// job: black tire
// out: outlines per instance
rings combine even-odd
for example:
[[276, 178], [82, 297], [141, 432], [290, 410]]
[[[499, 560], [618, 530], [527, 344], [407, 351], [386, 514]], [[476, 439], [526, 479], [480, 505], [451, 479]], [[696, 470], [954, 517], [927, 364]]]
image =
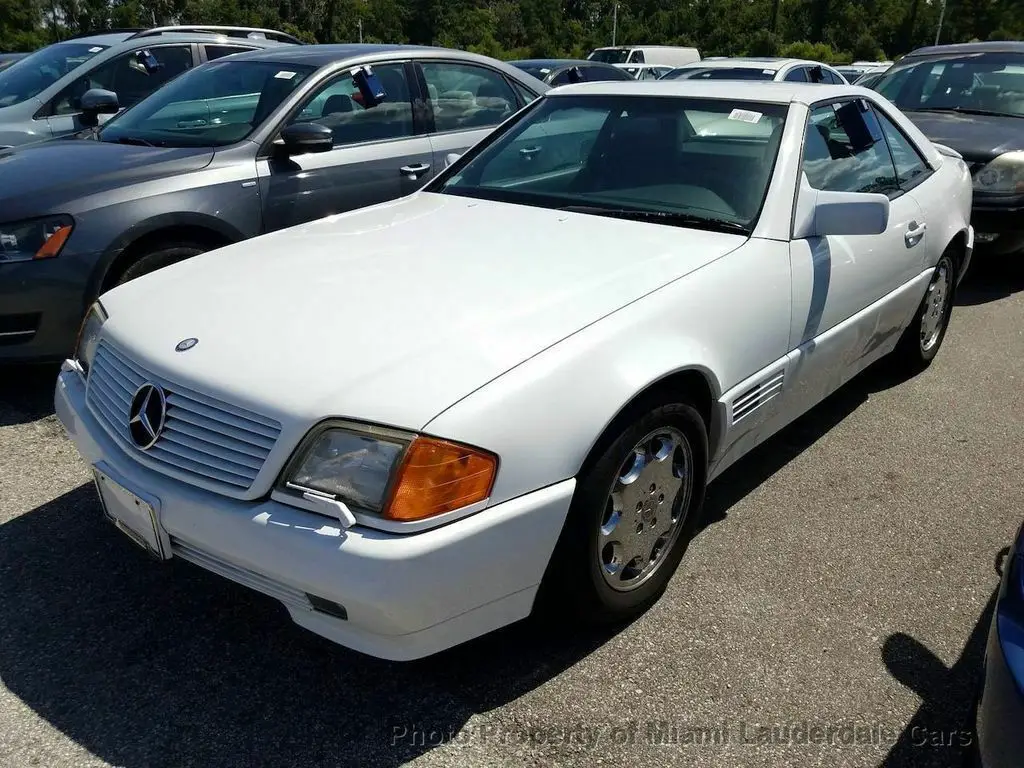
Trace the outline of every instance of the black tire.
[[[953, 251], [948, 249], [939, 260], [918, 310], [889, 357], [889, 364], [895, 371], [908, 375], [914, 375], [923, 371], [929, 366], [941, 347], [947, 331], [953, 308], [956, 288], [957, 267]], [[939, 306], [936, 291], [940, 284], [944, 285]], [[936, 326], [926, 324], [926, 317], [938, 322]]]
[[[660, 597], [676, 569], [698, 524], [706, 486], [708, 446], [707, 428], [698, 412], [689, 404], [663, 400], [633, 409], [616, 434], [613, 428], [610, 440], [597, 460], [581, 473], [566, 522], [547, 569], [538, 600], [538, 608], [552, 618], [595, 624], [625, 621], [643, 612]], [[671, 430], [684, 438], [689, 448], [690, 482], [678, 491], [670, 510], [681, 516], [673, 528], [674, 538], [662, 546], [649, 575], [627, 591], [620, 591], [612, 587], [602, 570], [605, 566], [600, 546], [602, 525], [608, 520], [611, 492], [638, 443], [660, 430]], [[646, 509], [627, 525], [641, 524]], [[627, 513], [619, 515], [620, 524], [626, 524]], [[661, 514], [669, 507], [658, 508], [652, 514]]]
[[209, 249], [198, 244], [180, 242], [182, 243], [170, 243], [153, 249], [143, 253], [124, 269], [113, 281], [113, 285], [120, 285], [141, 276], [200, 254]]

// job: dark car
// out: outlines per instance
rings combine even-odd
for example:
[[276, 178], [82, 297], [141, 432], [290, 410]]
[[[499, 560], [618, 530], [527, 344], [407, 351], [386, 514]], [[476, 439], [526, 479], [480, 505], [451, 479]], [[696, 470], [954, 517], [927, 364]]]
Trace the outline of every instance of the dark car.
[[[408, 46], [284, 46], [230, 56], [192, 68], [100, 128], [0, 152], [0, 361], [59, 359], [71, 352], [81, 317], [92, 300], [107, 288], [168, 264], [260, 234], [403, 196], [416, 190], [455, 155], [471, 146], [548, 87], [520, 70], [488, 58], [458, 51]], [[93, 110], [117, 110], [116, 94], [92, 90], [82, 97]]]
[[968, 163], [974, 179], [974, 205], [972, 219], [979, 248], [1002, 254], [1024, 250], [1024, 42], [988, 42], [928, 47], [914, 51], [892, 67], [872, 87], [898, 106], [932, 141], [948, 146], [960, 153]]
[[17, 52], [15, 53], [0, 53], [0, 71], [2, 71], [21, 59], [22, 59], [29, 55], [28, 53], [23, 53]]
[[975, 764], [989, 768], [1019, 768], [1024, 762], [1024, 689], [1024, 526], [1022, 526], [1008, 556], [1004, 561], [1002, 579], [990, 628], [985, 655], [984, 672], [976, 719]]
[[627, 71], [605, 63], [587, 60], [557, 59], [531, 59], [507, 62], [522, 70], [552, 87], [578, 82], [597, 81], [631, 80], [635, 78]]

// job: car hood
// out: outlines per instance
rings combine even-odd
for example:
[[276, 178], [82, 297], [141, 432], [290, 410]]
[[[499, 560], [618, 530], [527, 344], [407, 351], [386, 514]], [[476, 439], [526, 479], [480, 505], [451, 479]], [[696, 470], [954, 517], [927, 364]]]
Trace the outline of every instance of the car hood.
[[987, 163], [1004, 152], [1024, 149], [1024, 118], [1014, 117], [963, 114], [952, 112], [938, 112], [904, 111], [905, 115], [932, 141], [946, 145], [957, 151], [970, 163]]
[[158, 148], [117, 144], [77, 138], [66, 138], [40, 142], [0, 151], [0, 208], [4, 220], [15, 220], [55, 211], [54, 207], [63, 205], [80, 197], [146, 180], [199, 170], [209, 164], [214, 152], [208, 148]]
[[[183, 385], [292, 424], [312, 422], [331, 415], [414, 429], [421, 428], [440, 412], [508, 370], [586, 326], [745, 243], [745, 236], [693, 230], [422, 192], [411, 197], [310, 223], [213, 251], [117, 287], [101, 299], [110, 316], [103, 334], [153, 372]], [[174, 346], [191, 336], [200, 340], [192, 349], [178, 354]]]

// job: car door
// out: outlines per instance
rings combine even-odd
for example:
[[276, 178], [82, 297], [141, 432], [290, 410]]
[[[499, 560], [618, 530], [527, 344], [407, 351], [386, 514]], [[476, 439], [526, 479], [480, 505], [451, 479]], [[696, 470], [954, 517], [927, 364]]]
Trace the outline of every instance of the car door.
[[434, 171], [444, 169], [446, 156], [451, 153], [461, 154], [489, 134], [493, 128], [515, 112], [520, 105], [515, 91], [501, 72], [482, 65], [451, 61], [423, 61], [418, 64], [424, 86], [427, 92], [427, 113], [432, 125], [430, 140], [433, 151]]
[[334, 148], [327, 152], [285, 156], [276, 150], [273, 141], [264, 148], [257, 163], [265, 231], [271, 231], [330, 215], [394, 199], [415, 191], [432, 174], [433, 164], [431, 143], [414, 111], [411, 70], [405, 62], [383, 62], [372, 66], [385, 90], [387, 98], [381, 103], [366, 109], [363, 97], [349, 70], [338, 73], [314, 88], [298, 107], [283, 119], [278, 129], [298, 123], [317, 123], [330, 128], [334, 135]]
[[[144, 98], [170, 80], [193, 66], [196, 61], [196, 51], [192, 44], [172, 44], [139, 48], [122, 54], [105, 62], [77, 79], [55, 96], [47, 106], [47, 120], [53, 137], [83, 130], [86, 126], [81, 123], [80, 99], [86, 91], [96, 88], [117, 92], [120, 108], [126, 109]], [[160, 68], [149, 72], [140, 59], [148, 52], [154, 56]], [[111, 115], [98, 115], [100, 123], [105, 122]]]
[[879, 351], [894, 343], [906, 320], [907, 308], [921, 299], [900, 290], [918, 276], [926, 247], [925, 221], [916, 198], [900, 189], [892, 156], [884, 138], [865, 149], [855, 150], [835, 111], [844, 103], [819, 105], [811, 111], [806, 131], [801, 184], [816, 190], [886, 194], [891, 199], [888, 228], [880, 235], [836, 236], [795, 240], [790, 243], [793, 305], [790, 346], [800, 352], [791, 386], [791, 407], [800, 412], [829, 394], [879, 355]]

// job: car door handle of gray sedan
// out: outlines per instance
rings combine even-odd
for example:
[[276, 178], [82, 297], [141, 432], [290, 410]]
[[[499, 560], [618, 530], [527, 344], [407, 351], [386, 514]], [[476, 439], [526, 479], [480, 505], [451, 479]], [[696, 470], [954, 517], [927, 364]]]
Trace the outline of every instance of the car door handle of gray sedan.
[[420, 175], [430, 170], [430, 164], [422, 163], [423, 164], [405, 166], [400, 168], [400, 173], [412, 180], [416, 180]]
[[918, 244], [925, 233], [927, 228], [927, 224], [917, 224], [917, 222], [911, 222], [905, 235], [905, 241], [908, 247], [912, 247]]

